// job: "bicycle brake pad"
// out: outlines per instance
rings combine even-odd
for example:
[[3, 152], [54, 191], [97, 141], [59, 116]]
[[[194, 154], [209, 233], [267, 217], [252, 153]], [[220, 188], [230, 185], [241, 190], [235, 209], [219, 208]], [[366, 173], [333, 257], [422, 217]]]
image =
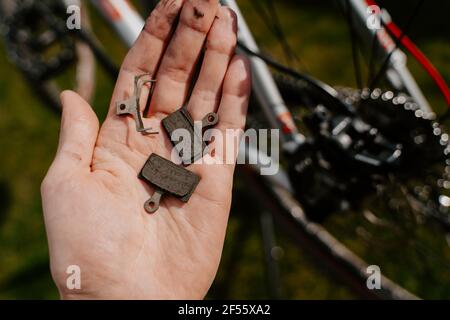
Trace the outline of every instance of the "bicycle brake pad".
[[150, 74], [142, 74], [134, 78], [134, 92], [132, 96], [127, 100], [121, 101], [116, 102], [116, 115], [120, 116], [127, 115], [131, 115], [135, 119], [136, 125], [136, 131], [142, 133], [143, 135], [152, 134], [157, 134], [158, 132], [152, 131], [152, 128], [145, 128], [143, 122], [143, 118], [141, 113], [140, 102], [142, 87], [147, 84], [152, 84], [157, 81], [153, 79]]
[[[209, 113], [203, 118], [201, 130], [195, 130], [194, 122], [186, 107], [183, 107], [162, 120], [163, 126], [180, 157], [183, 164], [188, 165], [193, 163], [202, 157], [207, 151], [207, 146], [202, 137], [202, 134], [205, 129], [216, 125], [219, 119], [217, 114], [213, 112]], [[174, 136], [174, 132], [178, 129], [185, 129], [190, 137], [191, 147], [187, 146], [182, 142], [177, 142], [172, 139]], [[184, 153], [183, 150], [191, 150], [187, 153]]]
[[188, 202], [200, 181], [200, 177], [181, 166], [179, 166], [164, 158], [156, 154], [151, 154], [140, 173], [139, 178], [147, 182], [156, 189], [155, 193], [144, 205], [145, 210], [149, 213], [153, 213], [157, 211], [159, 207], [160, 201], [163, 195], [167, 193], [175, 197], [184, 202]]

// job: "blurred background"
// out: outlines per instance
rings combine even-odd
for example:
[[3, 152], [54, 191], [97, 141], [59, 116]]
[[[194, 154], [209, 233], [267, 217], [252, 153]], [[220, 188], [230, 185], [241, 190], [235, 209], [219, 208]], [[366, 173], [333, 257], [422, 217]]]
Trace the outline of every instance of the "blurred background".
[[[59, 118], [37, 99], [21, 75], [10, 62], [0, 41], [0, 281], [0, 299], [57, 299], [58, 294], [52, 282], [48, 265], [48, 255], [39, 190], [40, 184], [53, 158], [57, 144], [59, 125]], [[349, 37], [346, 23], [333, 1], [301, 0], [292, 1], [278, 0], [276, 4], [283, 30], [291, 46], [301, 59], [301, 65], [294, 66], [300, 69], [305, 66], [309, 73], [330, 84], [342, 86], [354, 86], [354, 75], [351, 67], [351, 52], [348, 45]], [[234, 202], [221, 266], [217, 278], [210, 291], [208, 298], [258, 299], [271, 298], [264, 258], [259, 214], [257, 206], [247, 198], [244, 182], [239, 177], [236, 181]], [[348, 299], [357, 298], [346, 287], [342, 281], [296, 246], [280, 230], [276, 229], [282, 297], [290, 299]], [[450, 83], [450, 45], [449, 0], [429, 0], [408, 33], [443, 75], [446, 81]], [[284, 63], [283, 48], [275, 37], [271, 34], [250, 0], [239, 0], [241, 8], [263, 50]], [[101, 17], [91, 10], [91, 19], [96, 35], [118, 65], [127, 50], [115, 37]], [[442, 287], [425, 286], [429, 272], [424, 272], [405, 276], [410, 288], [417, 289], [423, 296], [431, 298], [450, 298], [449, 282], [443, 281]], [[94, 100], [94, 107], [100, 119], [104, 119], [114, 82], [99, 68], [97, 73], [98, 80]], [[434, 108], [445, 110], [445, 103], [432, 82], [421, 68], [411, 61], [410, 67]], [[390, 13], [399, 26], [403, 26], [410, 13], [407, 8], [410, 1], [385, 0], [380, 2]], [[410, 267], [396, 261], [398, 272], [404, 272]], [[333, 222], [337, 230], [346, 221], [344, 217]], [[61, 82], [71, 89], [73, 83], [63, 78]], [[385, 259], [392, 259], [387, 254]]]

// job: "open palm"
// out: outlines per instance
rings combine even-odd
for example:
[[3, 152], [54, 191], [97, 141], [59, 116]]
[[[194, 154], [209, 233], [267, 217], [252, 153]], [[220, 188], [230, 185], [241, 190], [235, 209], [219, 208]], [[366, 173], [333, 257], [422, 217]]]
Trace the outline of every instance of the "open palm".
[[[201, 120], [208, 112], [215, 111], [219, 114], [218, 130], [244, 128], [250, 88], [250, 71], [246, 60], [234, 55], [236, 40], [236, 17], [231, 10], [220, 6], [217, 0], [162, 0], [147, 20], [145, 28], [125, 59], [114, 91], [108, 116], [100, 130], [97, 118], [88, 104], [74, 92], [64, 92], [61, 97], [63, 108], [60, 142], [56, 157], [42, 185], [43, 208], [49, 244], [52, 274], [63, 298], [115, 298], [160, 299], [169, 298], [190, 299], [203, 298], [215, 277], [221, 255], [231, 201], [234, 165], [219, 165], [195, 164], [187, 168], [201, 176], [201, 181], [187, 204], [170, 197], [163, 198], [159, 209], [153, 216], [145, 212], [143, 205], [155, 191], [136, 177], [151, 152], [170, 159], [172, 145], [161, 129], [161, 120], [185, 104], [195, 120]], [[126, 99], [132, 94], [134, 77], [143, 73], [155, 74], [157, 80], [152, 96], [146, 126], [161, 131], [158, 135], [144, 136], [136, 132], [133, 118], [115, 116], [114, 102]], [[79, 266], [81, 271], [81, 290], [71, 290], [66, 286], [67, 268], [72, 265]], [[196, 83], [192, 84], [194, 71], [204, 49], [204, 56]], [[194, 90], [188, 100], [191, 85]], [[148, 97], [148, 88], [143, 95]]]

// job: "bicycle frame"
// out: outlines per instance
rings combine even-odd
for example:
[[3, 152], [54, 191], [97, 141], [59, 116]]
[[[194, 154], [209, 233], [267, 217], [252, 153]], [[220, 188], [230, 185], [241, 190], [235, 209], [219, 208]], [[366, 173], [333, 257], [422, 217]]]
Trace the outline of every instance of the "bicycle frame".
[[131, 47], [139, 35], [144, 26], [144, 21], [137, 11], [131, 5], [128, 1], [118, 0], [91, 0], [95, 7], [114, 28], [120, 38], [127, 47]]

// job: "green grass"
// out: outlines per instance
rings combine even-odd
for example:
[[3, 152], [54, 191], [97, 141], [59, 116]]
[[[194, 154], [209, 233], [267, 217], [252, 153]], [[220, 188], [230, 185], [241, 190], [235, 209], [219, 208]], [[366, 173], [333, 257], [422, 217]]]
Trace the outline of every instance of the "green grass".
[[[42, 105], [30, 90], [14, 67], [8, 63], [4, 49], [0, 47], [0, 144], [1, 148], [0, 165], [0, 298], [8, 299], [23, 298], [58, 298], [57, 294], [50, 277], [48, 268], [47, 247], [40, 200], [39, 186], [52, 160], [57, 146], [59, 119]], [[277, 1], [283, 26], [290, 42], [301, 58], [303, 64], [312, 75], [334, 85], [355, 86], [351, 63], [351, 55], [347, 45], [348, 37], [346, 26], [334, 7], [307, 1], [298, 2], [286, 1]], [[218, 276], [210, 292], [209, 298], [269, 298], [258, 217], [253, 208], [237, 202], [232, 213], [223, 259]], [[293, 299], [354, 298], [340, 281], [332, 276], [331, 270], [322, 267], [291, 243], [281, 229], [277, 229], [277, 238], [285, 253], [280, 262], [284, 297]], [[418, 43], [448, 80], [450, 76], [450, 48], [447, 33], [434, 34], [429, 28], [432, 37], [423, 36], [423, 28], [417, 33]], [[249, 0], [241, 0], [240, 4], [258, 41], [263, 49], [279, 59], [283, 59], [281, 48], [264, 26], [263, 22], [252, 10]], [[98, 36], [116, 61], [120, 61], [125, 51], [99, 17], [95, 16], [95, 29]], [[104, 117], [113, 86], [112, 82], [99, 69], [96, 95], [94, 104], [100, 118]], [[411, 66], [414, 73], [433, 105], [443, 110], [445, 105], [432, 83], [414, 62]], [[250, 221], [245, 237], [237, 239], [239, 228], [244, 222], [244, 216]], [[436, 288], [433, 297], [448, 297], [448, 292]], [[345, 218], [332, 225], [336, 230], [340, 230], [340, 224], [345, 224]], [[243, 193], [242, 182], [238, 178], [236, 192]], [[66, 80], [64, 86], [70, 88], [72, 83]], [[358, 243], [351, 242], [357, 247]]]

